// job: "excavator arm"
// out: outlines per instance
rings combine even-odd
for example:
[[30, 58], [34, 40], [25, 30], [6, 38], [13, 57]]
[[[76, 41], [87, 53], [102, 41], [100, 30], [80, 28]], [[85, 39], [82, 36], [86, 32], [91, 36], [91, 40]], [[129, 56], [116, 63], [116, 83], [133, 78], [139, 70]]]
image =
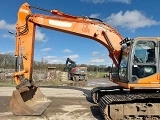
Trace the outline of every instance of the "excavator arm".
[[[65, 65], [64, 71], [68, 71], [68, 69], [72, 69], [68, 67], [71, 65], [72, 67], [76, 67], [76, 63], [69, 58], [67, 58]], [[71, 63], [69, 66], [68, 63]]]
[[66, 67], [68, 63], [68, 62], [72, 64], [77, 64], [69, 58], [67, 58], [66, 63]]
[[85, 17], [82, 17], [69, 15], [57, 10], [52, 10], [49, 12], [53, 15], [33, 14], [31, 11], [32, 5], [31, 7], [28, 3], [24, 3], [20, 8], [18, 12], [18, 18], [16, 26], [16, 48], [15, 55], [16, 57], [21, 56], [22, 56], [24, 69], [23, 71], [19, 71], [15, 73], [15, 80], [17, 85], [21, 83], [21, 81], [19, 75], [25, 74], [24, 75], [24, 77], [29, 80], [33, 79], [32, 78], [32, 69], [34, 52], [35, 34], [36, 26], [37, 26], [58, 31], [64, 32], [84, 37], [89, 38], [98, 42], [105, 46], [109, 51], [109, 55], [113, 61], [115, 65], [118, 65], [120, 53], [121, 51], [121, 47], [120, 43], [123, 39], [122, 37], [117, 30], [105, 23], [99, 20]]

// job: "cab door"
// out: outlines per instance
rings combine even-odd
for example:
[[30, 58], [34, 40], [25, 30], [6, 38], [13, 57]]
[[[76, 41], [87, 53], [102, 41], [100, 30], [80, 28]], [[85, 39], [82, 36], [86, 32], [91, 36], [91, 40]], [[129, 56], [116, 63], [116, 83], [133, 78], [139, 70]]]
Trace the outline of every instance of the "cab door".
[[[155, 39], [148, 38], [150, 39], [144, 38], [139, 38], [141, 39], [136, 39], [133, 44], [132, 49], [130, 60], [131, 62], [129, 64], [129, 73], [130, 71], [129, 78], [129, 82], [132, 83], [138, 83], [142, 80], [144, 80], [143, 83], [157, 82], [157, 81], [160, 77], [157, 77], [157, 75], [156, 74], [158, 73], [159, 69], [159, 42]], [[154, 80], [152, 80], [150, 79], [154, 76], [152, 75], [156, 75], [154, 78]], [[145, 77], [145, 81], [144, 79]]]

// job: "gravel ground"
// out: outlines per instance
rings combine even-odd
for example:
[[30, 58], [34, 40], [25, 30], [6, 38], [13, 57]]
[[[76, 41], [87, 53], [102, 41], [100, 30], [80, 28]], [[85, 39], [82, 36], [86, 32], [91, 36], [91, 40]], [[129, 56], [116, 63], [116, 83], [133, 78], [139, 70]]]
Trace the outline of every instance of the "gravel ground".
[[94, 81], [88, 81], [87, 84], [84, 84], [87, 86], [79, 87], [77, 85], [73, 86], [50, 86], [40, 87], [41, 90], [43, 94], [47, 96], [52, 102], [50, 105], [41, 116], [14, 116], [9, 108], [9, 102], [11, 98], [12, 94], [12, 91], [15, 90], [15, 87], [0, 87], [0, 118], [4, 120], [102, 120], [104, 119], [100, 112], [99, 107], [95, 104], [91, 102], [90, 94], [90, 90], [95, 86], [101, 86], [105, 85], [110, 86], [108, 85], [113, 84], [109, 81], [99, 80], [96, 85], [96, 80], [92, 80]]
[[0, 90], [0, 114], [0, 118], [4, 120], [94, 120], [101, 119], [103, 120], [103, 118], [99, 110], [99, 107], [91, 102], [89, 98], [89, 92], [91, 88], [82, 88], [68, 87], [62, 86], [64, 87], [56, 87], [52, 88], [44, 87], [40, 87], [41, 90], [52, 102], [48, 108], [46, 110], [41, 116], [14, 116], [9, 108], [9, 102], [11, 98], [12, 89], [13, 90], [16, 88], [12, 87], [1, 87]]

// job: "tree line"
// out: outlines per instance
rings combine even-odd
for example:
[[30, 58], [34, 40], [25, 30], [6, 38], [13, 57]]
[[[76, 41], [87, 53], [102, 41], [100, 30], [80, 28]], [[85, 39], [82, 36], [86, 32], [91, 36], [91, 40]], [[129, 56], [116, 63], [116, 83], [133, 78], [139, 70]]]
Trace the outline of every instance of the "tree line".
[[[14, 69], [15, 67], [15, 58], [13, 54], [0, 54], [0, 68], [3, 69]], [[59, 70], [63, 71], [65, 67], [65, 64], [49, 64], [48, 61], [42, 59], [42, 61], [38, 62], [40, 61], [34, 61], [33, 64], [33, 68], [38, 70], [39, 69], [43, 70], [48, 68], [49, 67], [56, 67], [57, 70]], [[81, 65], [76, 65], [78, 66], [87, 67], [87, 70], [90, 71], [106, 72], [110, 71], [110, 68], [112, 67], [103, 65], [96, 66], [98, 65], [93, 65], [79, 64]], [[24, 68], [22, 67], [24, 66], [20, 65], [21, 68]]]

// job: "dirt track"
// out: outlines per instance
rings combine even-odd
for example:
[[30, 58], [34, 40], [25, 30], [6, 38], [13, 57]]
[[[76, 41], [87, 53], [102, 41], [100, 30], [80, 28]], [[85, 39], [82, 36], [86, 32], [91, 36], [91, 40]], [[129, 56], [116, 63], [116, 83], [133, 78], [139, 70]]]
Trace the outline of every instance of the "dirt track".
[[[103, 117], [100, 112], [99, 107], [91, 102], [90, 94], [90, 90], [94, 87], [92, 86], [88, 87], [84, 87], [64, 86], [58, 86], [52, 87], [46, 86], [48, 87], [40, 87], [41, 91], [50, 99], [52, 100], [52, 102], [48, 108], [46, 110], [41, 116], [14, 116], [9, 108], [9, 105], [8, 105], [11, 97], [12, 91], [16, 88], [12, 87], [0, 87], [0, 118], [4, 120], [103, 120]], [[109, 81], [108, 85], [110, 83]]]

